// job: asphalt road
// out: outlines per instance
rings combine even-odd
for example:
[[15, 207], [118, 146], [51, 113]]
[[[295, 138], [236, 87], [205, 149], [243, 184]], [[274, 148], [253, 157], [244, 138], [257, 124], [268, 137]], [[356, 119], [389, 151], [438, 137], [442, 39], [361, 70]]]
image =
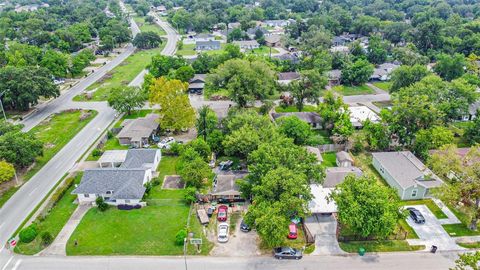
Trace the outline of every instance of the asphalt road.
[[187, 258], [187, 269], [183, 257], [38, 257], [16, 256], [1, 270], [67, 270], [71, 269], [80, 270], [86, 269], [93, 270], [124, 270], [140, 269], [144, 270], [155, 269], [182, 270], [186, 269], [193, 270], [241, 270], [250, 269], [254, 270], [283, 269], [287, 270], [300, 269], [308, 270], [329, 269], [341, 270], [345, 269], [366, 270], [384, 269], [393, 270], [413, 269], [417, 270], [430, 269], [440, 270], [447, 269], [454, 266], [454, 260], [458, 256], [454, 253], [385, 253], [380, 255], [352, 256], [307, 256], [300, 260], [296, 261], [283, 260], [279, 261], [270, 257], [191, 257]]

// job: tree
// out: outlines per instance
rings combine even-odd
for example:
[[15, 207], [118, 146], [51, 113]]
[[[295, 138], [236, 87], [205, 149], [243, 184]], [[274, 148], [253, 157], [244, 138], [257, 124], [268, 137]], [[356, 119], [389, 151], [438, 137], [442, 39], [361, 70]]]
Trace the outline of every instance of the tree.
[[241, 107], [245, 107], [257, 99], [262, 100], [266, 98], [269, 94], [273, 94], [275, 87], [276, 78], [275, 73], [265, 62], [258, 60], [251, 61], [239, 59], [234, 59], [226, 61], [206, 77], [205, 92], [214, 93], [223, 90], [227, 90], [229, 97]]
[[319, 103], [320, 94], [322, 89], [324, 89], [327, 83], [327, 78], [321, 75], [318, 71], [314, 70], [308, 70], [302, 72], [300, 79], [292, 82], [288, 86], [288, 88], [295, 101], [296, 106], [299, 111], [302, 111], [304, 106], [305, 101], [315, 103]]
[[216, 114], [209, 106], [205, 105], [198, 109], [198, 117], [196, 121], [196, 126], [198, 137], [202, 137], [206, 142], [208, 140], [207, 139], [212, 132], [217, 129], [218, 121]]
[[235, 28], [229, 33], [228, 34], [228, 39], [229, 41], [233, 41], [242, 40], [246, 38], [246, 34], [239, 28]]
[[391, 82], [392, 84], [390, 88], [390, 92], [396, 92], [400, 89], [411, 85], [419, 81], [425, 77], [430, 73], [424, 65], [416, 65], [410, 66], [406, 66], [402, 65], [393, 71], [391, 77]]
[[40, 65], [45, 68], [46, 68], [51, 72], [53, 76], [58, 77], [66, 77], [68, 70], [68, 57], [64, 54], [60, 52], [58, 52], [54, 50], [47, 50], [43, 56], [42, 55], [42, 60], [40, 61]]
[[226, 136], [223, 141], [223, 145], [225, 154], [235, 156], [246, 157], [253, 151], [257, 149], [261, 142], [260, 138], [256, 130], [248, 126], [244, 126], [239, 129], [234, 131], [230, 134]]
[[480, 260], [480, 251], [475, 251], [477, 252], [469, 252], [457, 255], [460, 257], [455, 261], [456, 265], [455, 268], [450, 268], [450, 270], [479, 270], [480, 268], [478, 264]]
[[[480, 143], [480, 117], [476, 117], [468, 126], [464, 135], [467, 140], [472, 144], [476, 143]], [[478, 111], [476, 115], [480, 115]]]
[[371, 37], [370, 36], [367, 52], [367, 58], [370, 63], [377, 64], [381, 64], [385, 62], [386, 61], [388, 52], [387, 51], [387, 47], [388, 45], [383, 41], [382, 41], [380, 36], [379, 35], [375, 35]]
[[376, 236], [379, 237], [386, 237], [394, 231], [398, 221], [404, 215], [400, 213], [400, 202], [398, 197], [392, 189], [378, 184], [373, 177], [364, 176], [360, 177], [351, 174], [346, 176], [344, 182], [337, 186], [330, 196], [330, 199], [334, 200], [337, 206], [338, 212], [338, 219], [342, 225], [346, 226], [354, 233], [362, 237]]
[[275, 205], [271, 206], [265, 203], [253, 206], [252, 204], [245, 216], [245, 221], [251, 226], [255, 225], [256, 230], [263, 242], [267, 247], [277, 247], [283, 245], [285, 241], [286, 235], [288, 235], [288, 225], [290, 224], [290, 220], [281, 213], [281, 209]]
[[198, 138], [191, 141], [186, 144], [184, 149], [192, 148], [195, 152], [197, 152], [202, 159], [206, 161], [209, 161], [211, 157], [211, 150], [208, 144], [201, 138]]
[[429, 129], [425, 129], [418, 131], [415, 137], [415, 141], [413, 145], [413, 149], [415, 154], [425, 159], [428, 157], [428, 150], [433, 149], [437, 149], [442, 146], [448, 144], [452, 143], [454, 139], [454, 134], [450, 129], [440, 126], [436, 126]]
[[5, 182], [10, 180], [14, 177], [15, 173], [15, 169], [13, 165], [3, 160], [0, 160], [0, 183]]
[[153, 85], [150, 86], [150, 94], [149, 99], [150, 103], [160, 105], [159, 113], [160, 115], [160, 124], [162, 128], [176, 131], [192, 127], [195, 122], [195, 112], [190, 103], [188, 96], [186, 92], [188, 88], [187, 83], [184, 83], [178, 80], [168, 80], [163, 77], [160, 77], [154, 81]]
[[157, 48], [162, 42], [161, 38], [158, 34], [158, 33], [150, 31], [146, 31], [148, 32], [141, 32], [136, 35], [133, 41], [133, 45], [141, 49], [146, 49]]
[[169, 74], [170, 70], [175, 70], [183, 66], [187, 65], [186, 61], [183, 58], [174, 56], [155, 55], [154, 57], [153, 55], [151, 62], [148, 67], [149, 71], [153, 76], [157, 78], [163, 76], [165, 76]]
[[90, 62], [94, 60], [95, 59], [95, 55], [94, 55], [92, 50], [86, 49], [80, 52], [76, 55], [72, 57], [72, 62], [70, 68], [70, 73], [74, 76], [81, 74], [81, 73], [85, 67], [89, 66]]
[[128, 115], [130, 115], [132, 111], [142, 107], [146, 99], [145, 95], [141, 89], [137, 87], [120, 86], [112, 89], [111, 90], [108, 97], [108, 102], [109, 106], [110, 106], [116, 110], [121, 113], [125, 113]]
[[349, 111], [344, 111], [339, 114], [334, 124], [334, 128], [333, 128], [332, 132], [335, 137], [336, 143], [343, 144], [347, 143], [350, 136], [353, 134], [354, 130], [353, 124], [351, 122], [350, 115]]
[[324, 128], [328, 130], [333, 130], [335, 126], [335, 123], [342, 124], [338, 121], [342, 118], [344, 118], [342, 115], [346, 114], [349, 115], [348, 107], [343, 101], [342, 96], [335, 96], [332, 91], [326, 91], [324, 95], [323, 103], [319, 104], [318, 108], [318, 112], [322, 118], [324, 123]]
[[207, 179], [211, 178], [213, 173], [207, 162], [192, 148], [187, 148], [182, 154], [179, 169], [179, 174], [184, 182], [185, 182], [187, 187], [191, 187], [200, 188], [205, 184]]
[[297, 116], [289, 116], [281, 117], [278, 122], [279, 126], [279, 131], [286, 136], [294, 140], [295, 144], [299, 145], [303, 145], [308, 139], [312, 134], [311, 128], [309, 124], [301, 120]]
[[434, 70], [439, 76], [448, 81], [461, 77], [465, 72], [465, 68], [467, 64], [464, 56], [460, 54], [455, 54], [452, 56], [445, 54], [441, 54], [437, 56], [437, 62], [434, 67]]
[[18, 67], [8, 66], [0, 69], [0, 89], [5, 89], [6, 91], [2, 98], [3, 100], [3, 104], [6, 109], [27, 110], [29, 109], [31, 105], [36, 105], [40, 97], [50, 98], [51, 97], [56, 97], [60, 94], [58, 87], [54, 85], [50, 72], [46, 68], [24, 67]]
[[456, 146], [446, 145], [438, 151], [433, 154], [429, 162], [433, 170], [447, 176], [452, 180], [450, 184], [446, 184], [442, 186], [435, 192], [438, 197], [444, 201], [449, 203], [455, 207], [462, 207], [464, 213], [469, 217], [470, 221], [469, 228], [476, 231], [478, 221], [480, 217], [480, 161], [480, 146], [471, 147], [467, 154], [463, 156], [459, 156]]
[[174, 71], [169, 74], [170, 79], [175, 79], [179, 80], [183, 82], [188, 82], [193, 78], [195, 74], [195, 70], [189, 65], [185, 66], [180, 67]]
[[389, 131], [388, 126], [383, 123], [375, 123], [367, 119], [363, 125], [363, 133], [365, 136], [366, 141], [372, 151], [382, 151], [388, 149], [390, 145], [391, 140]]
[[342, 83], [352, 85], [360, 85], [366, 83], [370, 78], [374, 71], [374, 66], [367, 61], [363, 59], [359, 59], [353, 63], [346, 65], [342, 70], [341, 79]]
[[28, 166], [34, 162], [35, 158], [43, 153], [43, 143], [37, 139], [30, 133], [26, 133], [22, 132], [20, 127], [9, 123], [0, 122], [0, 160], [3, 160], [18, 167], [24, 167]]

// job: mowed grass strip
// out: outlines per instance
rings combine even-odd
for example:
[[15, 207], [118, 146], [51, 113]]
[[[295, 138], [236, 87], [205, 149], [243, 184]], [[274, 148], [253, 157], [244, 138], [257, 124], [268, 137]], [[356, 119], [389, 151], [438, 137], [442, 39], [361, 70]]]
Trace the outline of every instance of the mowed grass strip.
[[421, 250], [426, 247], [422, 245], [416, 246], [410, 246], [407, 241], [403, 240], [382, 240], [380, 241], [359, 241], [343, 242], [339, 242], [340, 248], [345, 251], [349, 253], [357, 253], [360, 248], [364, 248], [368, 252], [382, 252], [405, 251], [412, 251]]
[[333, 90], [345, 96], [358, 95], [362, 95], [371, 94], [375, 93], [375, 91], [366, 85], [352, 86], [338, 85], [340, 86], [336, 86], [332, 87]]

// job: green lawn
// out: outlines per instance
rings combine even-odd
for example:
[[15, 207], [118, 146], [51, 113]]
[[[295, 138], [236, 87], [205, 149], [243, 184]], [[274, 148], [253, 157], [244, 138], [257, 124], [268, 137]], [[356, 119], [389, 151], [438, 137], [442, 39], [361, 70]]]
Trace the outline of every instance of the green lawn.
[[[35, 222], [39, 233], [35, 240], [29, 243], [25, 243], [19, 242], [15, 249], [15, 252], [26, 255], [32, 255], [39, 252], [45, 248], [41, 241], [41, 234], [44, 232], [48, 232], [55, 238], [64, 226], [77, 207], [78, 205], [73, 202], [77, 196], [70, 194], [76, 186], [72, 184], [66, 191], [60, 200], [42, 217], [38, 217]], [[73, 183], [76, 184], [80, 182], [82, 174], [78, 174], [75, 178]]]
[[371, 83], [375, 86], [387, 92], [389, 92], [389, 90], [392, 84], [391, 82], [373, 82], [375, 83]]
[[307, 142], [307, 144], [314, 146], [322, 145], [327, 144], [332, 144], [333, 142], [328, 133], [326, 130], [322, 130], [317, 129], [313, 130], [312, 129], [312, 134], [309, 138]]
[[359, 248], [363, 247], [367, 252], [381, 252], [404, 251], [410, 251], [421, 250], [425, 248], [423, 245], [419, 246], [410, 246], [407, 241], [403, 240], [386, 240], [384, 241], [359, 241], [343, 242], [339, 242], [340, 248], [345, 251], [351, 253], [358, 253]]
[[277, 49], [266, 46], [260, 46], [259, 48], [255, 49], [252, 50], [247, 52], [248, 53], [259, 55], [263, 55], [270, 54], [270, 53], [274, 54], [278, 53], [278, 50], [275, 50]]
[[419, 238], [415, 231], [404, 219], [400, 219], [398, 222], [398, 226], [400, 226], [403, 230], [407, 232], [408, 234], [407, 238], [410, 239], [417, 239]]
[[333, 90], [345, 96], [356, 95], [360, 95], [371, 94], [375, 93], [375, 91], [366, 85], [354, 86], [350, 86], [338, 85], [340, 86], [336, 86], [332, 87]]
[[97, 111], [87, 111], [91, 115], [81, 121], [82, 111], [77, 110], [75, 111], [67, 111], [56, 114], [49, 120], [44, 121], [28, 132], [31, 133], [44, 143], [44, 149], [43, 156], [37, 157], [34, 167], [24, 175], [25, 181], [29, 179], [37, 172], [56, 154], [77, 134], [97, 115]]
[[373, 166], [372, 163], [372, 158], [371, 154], [367, 153], [360, 153], [354, 156], [355, 163], [355, 166], [360, 168], [366, 176], [367, 175], [371, 176], [376, 179], [378, 183], [385, 186], [389, 186], [388, 184]]
[[376, 102], [372, 102], [374, 105], [381, 109], [386, 108], [394, 106], [393, 105], [391, 101], [380, 101]]
[[[275, 107], [275, 112], [278, 113], [299, 112], [298, 111], [297, 107], [292, 105], [293, 106], [289, 106], [285, 107], [279, 106]], [[305, 105], [303, 109], [304, 112], [315, 112], [317, 109], [317, 107], [312, 105]]]
[[450, 236], [471, 236], [480, 235], [480, 231], [477, 230], [477, 231], [470, 230], [468, 226], [462, 223], [458, 224], [451, 224], [441, 225]]
[[402, 206], [409, 205], [426, 205], [429, 209], [435, 216], [438, 219], [444, 219], [449, 217], [430, 199], [424, 199], [422, 200], [416, 200], [402, 201], [401, 204]]
[[145, 17], [135, 16], [134, 19], [136, 23], [137, 23], [139, 27], [141, 32], [154, 32], [161, 36], [166, 35], [166, 33], [158, 24], [154, 23], [153, 24], [147, 23], [145, 21]]
[[322, 153], [323, 162], [321, 163], [326, 167], [337, 167], [336, 160], [336, 152], [328, 152], [326, 153]]
[[470, 249], [479, 249], [480, 247], [480, 242], [472, 242], [470, 243], [457, 243], [459, 246]]
[[84, 94], [77, 95], [74, 99], [74, 101], [103, 101], [108, 98], [109, 92], [112, 88], [127, 85], [143, 70], [145, 69], [154, 55], [160, 54], [165, 45], [164, 41], [159, 48], [154, 49], [137, 51], [126, 59], [119, 65], [95, 83], [89, 86], [86, 90], [91, 90], [98, 89], [93, 92], [91, 99], [87, 99]]
[[176, 55], [184, 56], [195, 55], [196, 53], [195, 48], [195, 44], [183, 44], [183, 45], [182, 49], [177, 50]]

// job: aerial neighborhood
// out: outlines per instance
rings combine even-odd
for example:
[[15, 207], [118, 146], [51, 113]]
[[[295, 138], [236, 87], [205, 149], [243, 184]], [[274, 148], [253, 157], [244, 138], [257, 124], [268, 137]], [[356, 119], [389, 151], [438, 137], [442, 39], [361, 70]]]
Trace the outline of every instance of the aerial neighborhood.
[[480, 2], [463, 0], [386, 1], [312, 0], [273, 1], [265, 0], [84, 0], [7, 0], [0, 4], [0, 218], [0, 269], [134, 269], [218, 269], [228, 264], [233, 269], [319, 269], [319, 264], [329, 269], [479, 269], [480, 265], [480, 173]]

